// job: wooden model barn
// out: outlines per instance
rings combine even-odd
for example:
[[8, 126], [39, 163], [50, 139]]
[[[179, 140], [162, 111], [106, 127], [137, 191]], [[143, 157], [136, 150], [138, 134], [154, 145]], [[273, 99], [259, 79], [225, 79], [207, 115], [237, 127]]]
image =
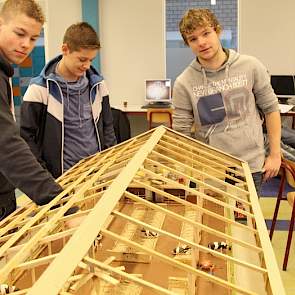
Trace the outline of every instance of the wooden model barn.
[[[81, 161], [57, 180], [65, 190], [49, 204], [39, 207], [31, 203], [19, 209], [0, 223], [1, 241], [0, 248], [1, 266], [0, 270], [1, 294], [92, 294], [219, 294], [263, 294], [284, 295], [285, 293], [258, 201], [248, 164], [197, 141], [161, 126], [118, 145]], [[79, 210], [71, 214], [64, 214], [68, 209], [79, 206]]]

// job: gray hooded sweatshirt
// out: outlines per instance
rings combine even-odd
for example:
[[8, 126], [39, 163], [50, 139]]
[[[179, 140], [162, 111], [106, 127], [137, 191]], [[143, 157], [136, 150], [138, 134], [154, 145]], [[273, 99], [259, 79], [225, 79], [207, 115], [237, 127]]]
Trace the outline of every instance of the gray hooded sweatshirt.
[[252, 173], [261, 171], [265, 158], [261, 113], [265, 114], [278, 111], [278, 100], [271, 86], [269, 74], [266, 69], [259, 60], [251, 56], [242, 55], [230, 49], [228, 59], [219, 69], [215, 70], [206, 69], [195, 59], [183, 72], [176, 80], [173, 89], [173, 104], [175, 108], [173, 116], [173, 129], [190, 136], [192, 124], [195, 123], [197, 132], [197, 139], [243, 160], [248, 162]]

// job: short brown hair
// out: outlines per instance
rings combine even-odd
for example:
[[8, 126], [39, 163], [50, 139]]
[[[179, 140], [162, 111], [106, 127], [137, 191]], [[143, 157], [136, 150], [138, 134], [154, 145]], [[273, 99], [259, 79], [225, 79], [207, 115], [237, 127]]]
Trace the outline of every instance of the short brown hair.
[[186, 44], [188, 44], [187, 42], [186, 35], [191, 33], [196, 29], [202, 27], [211, 27], [218, 33], [220, 33], [222, 29], [220, 24], [214, 13], [212, 12], [208, 9], [189, 9], [184, 15], [181, 20], [179, 24], [179, 29], [183, 39]]
[[3, 19], [8, 20], [18, 13], [22, 13], [31, 18], [42, 24], [44, 24], [45, 20], [45, 16], [44, 15], [41, 6], [33, 0], [6, 0], [2, 7], [0, 14], [0, 15]]
[[81, 48], [86, 49], [100, 49], [100, 44], [98, 36], [96, 32], [91, 25], [90, 25], [86, 22], [80, 22], [70, 26], [66, 31], [63, 39], [63, 43], [68, 45], [67, 46], [69, 47], [70, 51], [79, 51]]

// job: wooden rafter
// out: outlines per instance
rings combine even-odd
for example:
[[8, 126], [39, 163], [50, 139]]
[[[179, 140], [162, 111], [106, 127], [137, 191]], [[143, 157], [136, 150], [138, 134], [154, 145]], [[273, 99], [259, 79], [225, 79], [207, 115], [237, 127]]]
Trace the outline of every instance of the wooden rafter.
[[[202, 282], [207, 281], [221, 294], [226, 294], [230, 290], [243, 294], [254, 295], [263, 292], [268, 295], [281, 295], [285, 294], [260, 208], [248, 165], [236, 158], [161, 126], [100, 153], [82, 160], [57, 180], [64, 188], [63, 192], [47, 205], [39, 207], [31, 203], [19, 209], [0, 223], [0, 281], [9, 285], [14, 285], [21, 289], [10, 294], [49, 294], [103, 294], [104, 287], [117, 293], [121, 286], [138, 294], [146, 288], [160, 294], [176, 294], [173, 290], [191, 295], [202, 294]], [[131, 249], [136, 261], [134, 274], [124, 261], [119, 262], [111, 254], [115, 242], [119, 242]], [[160, 271], [159, 276], [164, 275], [165, 284], [158, 284], [156, 279], [148, 278], [149, 271], [159, 259], [166, 270]], [[208, 243], [217, 241], [230, 245], [232, 249], [221, 252], [208, 247]], [[255, 284], [242, 284], [237, 268], [241, 270], [255, 280]], [[186, 245], [190, 251], [178, 259], [172, 248]], [[157, 213], [157, 222], [139, 216], [148, 216], [149, 212]], [[64, 215], [72, 206], [78, 206], [80, 210], [70, 215]], [[238, 213], [244, 217], [243, 223], [234, 217]], [[146, 255], [142, 264], [135, 255]], [[138, 236], [143, 229], [147, 236], [139, 239]], [[207, 270], [205, 257], [209, 258], [211, 265]], [[139, 207], [142, 211], [139, 215], [134, 213]], [[176, 279], [174, 275], [175, 270], [179, 273]], [[59, 204], [54, 210], [50, 208]]]

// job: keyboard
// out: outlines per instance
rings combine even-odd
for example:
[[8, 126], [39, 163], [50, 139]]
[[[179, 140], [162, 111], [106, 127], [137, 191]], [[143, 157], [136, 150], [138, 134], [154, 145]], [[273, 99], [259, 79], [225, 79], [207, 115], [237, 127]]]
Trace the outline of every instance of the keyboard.
[[155, 108], [170, 108], [173, 106], [170, 104], [159, 104], [153, 103], [155, 104], [150, 104], [144, 105], [141, 107], [142, 109]]

